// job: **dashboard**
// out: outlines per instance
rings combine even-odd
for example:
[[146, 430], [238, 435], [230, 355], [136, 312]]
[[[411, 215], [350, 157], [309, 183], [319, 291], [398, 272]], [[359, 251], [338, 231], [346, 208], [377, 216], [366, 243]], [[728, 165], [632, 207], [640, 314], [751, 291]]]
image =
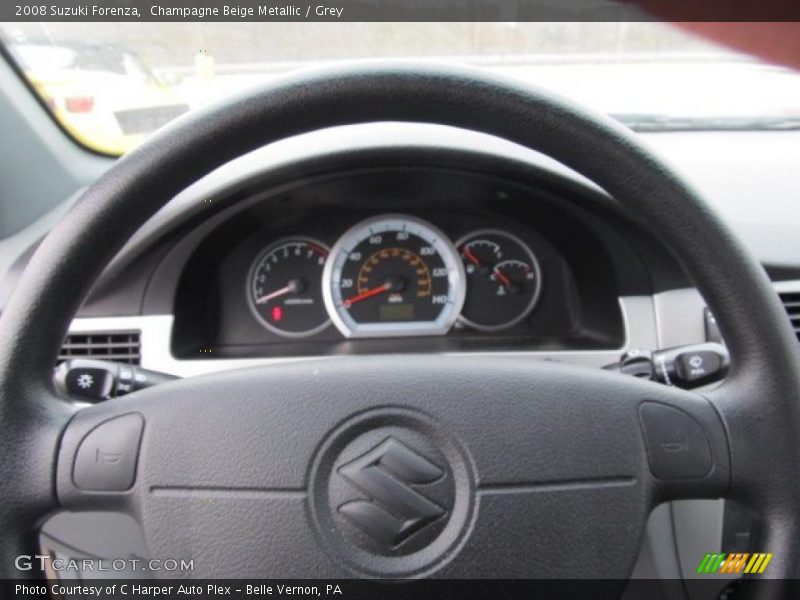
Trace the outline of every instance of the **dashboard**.
[[[605, 192], [549, 159], [488, 136], [444, 128], [385, 125], [313, 133], [266, 147], [225, 166], [178, 195], [121, 250], [80, 310], [72, 331], [141, 332], [143, 364], [177, 374], [194, 374], [271, 361], [344, 354], [397, 353], [531, 353], [543, 358], [600, 366], [615, 361], [627, 347], [655, 347], [665, 342], [666, 331], [657, 338], [653, 315], [674, 304], [663, 299], [684, 297], [693, 286], [668, 250], [635, 215], [623, 214]], [[669, 336], [681, 342], [697, 341], [683, 329], [703, 330], [701, 299], [669, 315]], [[785, 267], [785, 257], [765, 258], [765, 266], [776, 279], [798, 279], [798, 271]], [[32, 249], [9, 270], [0, 293], [12, 288]], [[410, 231], [417, 227], [422, 237], [412, 238]], [[419, 258], [421, 274], [410, 264]]]
[[354, 225], [337, 240], [332, 250], [316, 239], [304, 237], [285, 238], [270, 245], [258, 256], [249, 273], [248, 286], [250, 305], [258, 321], [278, 335], [295, 338], [313, 335], [333, 323], [345, 337], [416, 336], [447, 334], [456, 322], [478, 330], [503, 330], [524, 319], [534, 307], [541, 288], [541, 277], [538, 261], [528, 245], [514, 234], [500, 229], [478, 229], [454, 244], [444, 233], [429, 222], [409, 215], [394, 214], [371, 217]]
[[448, 169], [413, 167], [380, 167], [325, 175], [254, 194], [199, 234], [182, 262], [174, 298], [173, 354], [185, 358], [229, 358], [399, 352], [474, 351], [529, 349], [613, 349], [621, 347], [625, 338], [624, 318], [619, 304], [620, 275], [600, 233], [579, 212], [570, 212], [544, 190], [487, 174]]
[[[330, 329], [328, 337], [352, 339], [469, 335], [484, 332], [509, 337], [532, 332], [537, 325], [531, 319], [543, 289], [543, 278], [537, 254], [549, 257], [554, 251], [539, 234], [498, 217], [488, 222], [495, 227], [485, 227], [487, 219], [427, 212], [424, 218], [405, 213], [377, 214], [358, 219], [349, 228], [350, 219], [329, 216], [348, 228], [332, 241], [312, 219], [296, 229], [315, 232], [316, 237], [302, 233], [273, 239], [274, 234], [259, 232], [241, 253], [252, 254], [252, 246], [267, 239], [265, 247], [257, 251], [247, 274], [244, 289], [252, 316], [272, 335], [289, 340], [312, 338]], [[452, 233], [446, 233], [433, 222], [440, 223]], [[553, 284], [563, 290], [563, 282]]]

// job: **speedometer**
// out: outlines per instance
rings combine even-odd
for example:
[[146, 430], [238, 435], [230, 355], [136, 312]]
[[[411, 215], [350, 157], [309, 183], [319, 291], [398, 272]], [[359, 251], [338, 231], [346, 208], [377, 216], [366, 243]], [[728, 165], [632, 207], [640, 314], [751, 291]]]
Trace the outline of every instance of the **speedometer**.
[[454, 247], [445, 235], [431, 224], [413, 217], [402, 215], [385, 215], [363, 221], [346, 232], [333, 247], [323, 273], [323, 298], [334, 325], [347, 337], [406, 336], [439, 335], [447, 333], [459, 315], [465, 299], [465, 270]]

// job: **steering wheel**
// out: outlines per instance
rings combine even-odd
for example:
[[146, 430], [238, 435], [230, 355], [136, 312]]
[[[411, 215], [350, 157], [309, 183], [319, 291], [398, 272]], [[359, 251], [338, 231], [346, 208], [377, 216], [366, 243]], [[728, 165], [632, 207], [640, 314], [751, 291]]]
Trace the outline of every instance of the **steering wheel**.
[[[755, 549], [775, 555], [765, 574], [749, 579], [749, 591], [759, 597], [784, 597], [791, 583], [762, 580], [800, 578], [800, 478], [800, 349], [764, 270], [685, 182], [657, 159], [625, 127], [546, 92], [467, 69], [388, 65], [316, 71], [296, 76], [181, 119], [114, 164], [54, 228], [32, 258], [0, 322], [0, 573], [4, 579], [26, 576], [14, 568], [15, 556], [34, 553], [37, 527], [55, 510], [117, 510], [129, 513], [141, 524], [152, 557], [194, 559], [194, 572], [171, 574], [207, 577], [465, 577], [626, 579], [631, 573], [648, 515], [656, 504], [670, 499], [732, 497], [759, 514]], [[648, 223], [680, 260], [715, 314], [731, 354], [731, 371], [723, 385], [701, 395], [599, 370], [525, 359], [425, 356], [333, 357], [180, 380], [79, 410], [57, 396], [52, 384], [53, 365], [69, 324], [94, 282], [122, 245], [155, 211], [189, 184], [232, 159], [276, 140], [326, 127], [380, 121], [423, 122], [461, 127], [498, 136], [551, 156], [601, 185], [626, 209]]]

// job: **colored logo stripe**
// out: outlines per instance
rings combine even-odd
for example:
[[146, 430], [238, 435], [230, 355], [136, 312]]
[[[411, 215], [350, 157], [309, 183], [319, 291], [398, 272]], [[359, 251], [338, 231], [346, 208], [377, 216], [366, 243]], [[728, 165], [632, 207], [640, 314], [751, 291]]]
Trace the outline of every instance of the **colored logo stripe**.
[[706, 554], [697, 569], [697, 573], [715, 573], [720, 563], [724, 558], [726, 554]]
[[720, 569], [720, 573], [739, 573], [745, 567], [749, 554], [745, 553], [739, 553], [735, 554], [730, 554], [726, 560], [722, 565]]
[[759, 554], [754, 554], [745, 569], [745, 573], [763, 573], [767, 566], [773, 556], [772, 553], [765, 554], [761, 553]]
[[714, 554], [706, 554], [697, 569], [697, 573], [711, 574], [716, 573], [735, 574], [743, 572], [749, 574], [762, 574], [773, 556], [771, 553], [734, 553], [730, 554], [718, 553]]

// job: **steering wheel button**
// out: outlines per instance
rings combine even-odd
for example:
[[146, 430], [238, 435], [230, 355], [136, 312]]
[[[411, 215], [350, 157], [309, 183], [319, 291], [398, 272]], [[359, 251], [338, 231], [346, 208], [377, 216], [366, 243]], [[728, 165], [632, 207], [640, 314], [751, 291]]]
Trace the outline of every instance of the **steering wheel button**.
[[78, 488], [88, 491], [126, 491], [134, 484], [138, 453], [144, 422], [142, 416], [136, 413], [130, 413], [105, 421], [90, 431], [82, 440], [76, 453], [73, 470], [73, 481]]
[[712, 460], [708, 440], [701, 426], [689, 415], [681, 410], [662, 404], [647, 401], [640, 406], [640, 418], [644, 435], [651, 472], [659, 479], [682, 479], [701, 478], [708, 474], [712, 466]]

